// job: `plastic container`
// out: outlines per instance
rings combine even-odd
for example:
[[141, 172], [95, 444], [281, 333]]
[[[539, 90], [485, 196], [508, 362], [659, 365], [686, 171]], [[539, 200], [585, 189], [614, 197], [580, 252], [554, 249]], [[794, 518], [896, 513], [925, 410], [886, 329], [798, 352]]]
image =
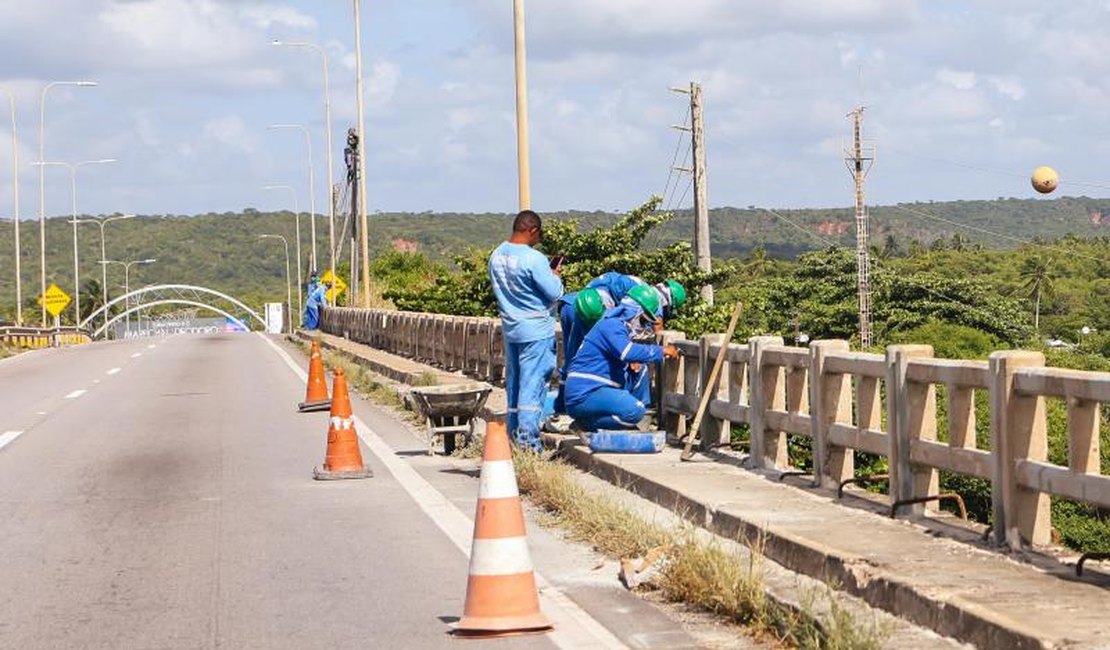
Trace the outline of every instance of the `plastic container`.
[[594, 452], [603, 453], [651, 454], [661, 452], [665, 445], [665, 432], [661, 431], [650, 432], [628, 431], [598, 430], [589, 434], [589, 448]]

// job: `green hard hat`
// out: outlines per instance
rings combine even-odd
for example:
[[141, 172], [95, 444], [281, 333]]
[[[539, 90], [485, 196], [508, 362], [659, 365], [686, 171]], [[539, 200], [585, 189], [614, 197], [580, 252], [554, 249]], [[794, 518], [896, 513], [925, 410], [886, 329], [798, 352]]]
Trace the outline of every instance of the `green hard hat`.
[[648, 316], [654, 319], [659, 311], [659, 298], [657, 293], [652, 287], [645, 285], [638, 285], [630, 290], [627, 295], [631, 299], [641, 306]]
[[687, 296], [685, 288], [679, 282], [672, 280], [667, 280], [665, 283], [671, 295], [671, 308], [675, 310], [679, 309], [686, 302]]
[[596, 289], [591, 288], [587, 288], [578, 292], [575, 302], [575, 309], [579, 318], [586, 322], [595, 322], [603, 316], [606, 310], [605, 305], [600, 295]]

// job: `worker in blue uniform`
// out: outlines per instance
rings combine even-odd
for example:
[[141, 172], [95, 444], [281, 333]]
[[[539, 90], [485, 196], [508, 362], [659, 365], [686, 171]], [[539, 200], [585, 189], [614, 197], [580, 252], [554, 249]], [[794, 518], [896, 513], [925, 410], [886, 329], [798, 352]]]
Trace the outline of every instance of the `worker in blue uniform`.
[[664, 357], [675, 358], [679, 352], [671, 345], [663, 346], [635, 342], [651, 333], [660, 307], [658, 294], [651, 286], [634, 287], [620, 304], [606, 312], [603, 318], [589, 331], [570, 366], [566, 387], [566, 407], [580, 429], [587, 431], [603, 429], [635, 429], [646, 412], [646, 402], [629, 391], [629, 366], [634, 363], [642, 365], [661, 362]]
[[547, 257], [533, 248], [542, 240], [542, 222], [538, 214], [526, 209], [515, 217], [512, 236], [495, 249], [489, 259], [489, 274], [501, 318], [506, 362], [505, 381], [508, 405], [507, 429], [518, 447], [541, 451], [540, 426], [548, 384], [556, 366], [555, 321], [552, 312], [556, 302], [563, 293], [559, 263], [553, 268]]
[[317, 330], [320, 326], [320, 313], [327, 303], [327, 291], [332, 287], [330, 282], [317, 283], [311, 287], [305, 306], [305, 312], [303, 322], [305, 330]]

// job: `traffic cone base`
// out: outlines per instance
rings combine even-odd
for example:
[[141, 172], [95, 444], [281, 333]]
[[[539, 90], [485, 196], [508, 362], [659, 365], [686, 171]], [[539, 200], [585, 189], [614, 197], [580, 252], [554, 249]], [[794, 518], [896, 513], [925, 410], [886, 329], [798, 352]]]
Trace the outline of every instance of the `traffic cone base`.
[[552, 628], [552, 623], [541, 613], [535, 576], [527, 544], [525, 522], [507, 434], [503, 423], [490, 422], [487, 427], [475, 520], [474, 536], [468, 573], [467, 591], [463, 616], [452, 630], [455, 635], [468, 638], [478, 638], [542, 632]]
[[313, 340], [311, 348], [309, 370], [305, 401], [298, 404], [298, 411], [303, 412], [315, 412], [327, 410], [331, 407], [331, 399], [329, 398], [319, 342]]
[[331, 416], [329, 420], [326, 457], [323, 465], [315, 468], [313, 473], [316, 480], [340, 480], [369, 478], [373, 476], [372, 470], [363, 463], [359, 440], [352, 416], [345, 374], [339, 367], [335, 372]]

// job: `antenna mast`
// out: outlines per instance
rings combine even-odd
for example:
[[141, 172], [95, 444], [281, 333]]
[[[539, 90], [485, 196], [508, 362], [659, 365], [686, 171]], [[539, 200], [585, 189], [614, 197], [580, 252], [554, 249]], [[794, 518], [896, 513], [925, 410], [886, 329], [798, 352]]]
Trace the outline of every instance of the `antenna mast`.
[[862, 120], [865, 107], [860, 106], [847, 115], [853, 123], [853, 147], [845, 150], [845, 162], [854, 181], [855, 191], [855, 207], [857, 242], [857, 272], [860, 346], [867, 349], [872, 344], [869, 233], [869, 217], [865, 200], [865, 190], [866, 180], [875, 159], [875, 145], [864, 143], [862, 136]]

